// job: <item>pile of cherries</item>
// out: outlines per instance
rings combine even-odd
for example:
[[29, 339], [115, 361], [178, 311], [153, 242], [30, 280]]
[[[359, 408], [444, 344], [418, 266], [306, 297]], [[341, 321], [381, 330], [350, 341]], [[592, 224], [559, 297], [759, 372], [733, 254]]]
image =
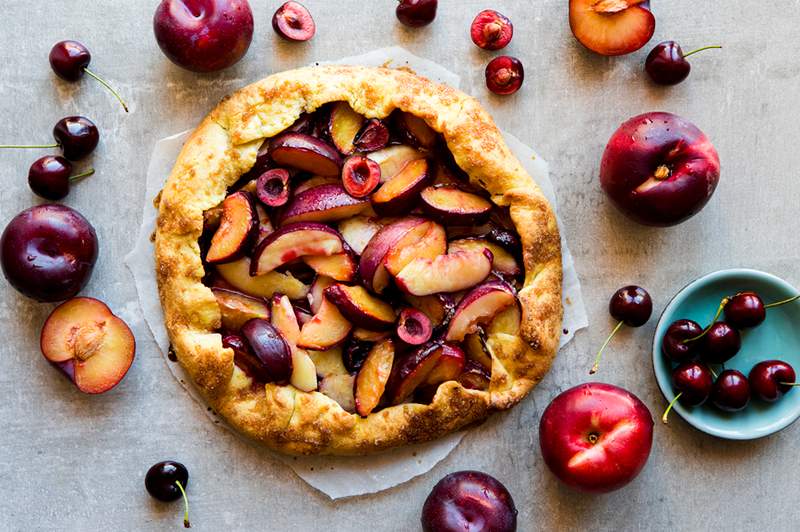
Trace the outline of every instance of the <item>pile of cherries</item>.
[[[677, 364], [672, 373], [672, 383], [676, 395], [661, 418], [665, 423], [669, 412], [677, 400], [686, 406], [699, 406], [710, 400], [715, 407], [727, 412], [737, 412], [746, 408], [752, 396], [767, 402], [775, 402], [797, 385], [795, 371], [789, 363], [779, 360], [765, 360], [755, 365], [747, 376], [735, 369], [725, 369], [724, 364], [736, 355], [741, 347], [741, 331], [756, 327], [765, 321], [767, 309], [787, 304], [800, 299], [800, 295], [765, 305], [760, 295], [749, 290], [723, 299], [711, 324], [703, 329], [696, 321], [681, 318], [670, 325], [663, 338], [661, 348], [665, 357]], [[723, 365], [722, 371], [717, 375], [711, 365]], [[724, 320], [717, 320], [724, 313]]]

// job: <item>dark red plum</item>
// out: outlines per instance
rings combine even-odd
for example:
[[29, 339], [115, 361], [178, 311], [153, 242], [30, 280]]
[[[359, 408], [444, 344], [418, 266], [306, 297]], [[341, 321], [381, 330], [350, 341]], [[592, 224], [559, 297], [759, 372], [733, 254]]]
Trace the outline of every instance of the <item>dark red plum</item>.
[[289, 380], [293, 368], [290, 348], [286, 341], [280, 333], [269, 321], [259, 318], [253, 318], [242, 326], [241, 333], [247, 342], [259, 368], [259, 372], [266, 382], [285, 382]]
[[708, 138], [692, 122], [671, 113], [653, 112], [636, 116], [622, 124], [612, 136], [607, 145], [601, 162], [600, 175], [601, 186], [617, 208], [633, 220], [646, 225], [659, 226], [671, 226], [686, 220], [701, 210], [710, 199], [719, 182], [720, 166], [718, 154]]
[[452, 532], [475, 531], [512, 532], [516, 530], [518, 513], [511, 495], [502, 483], [488, 474], [477, 471], [459, 471], [446, 476], [435, 485], [424, 504], [421, 517], [422, 528], [426, 532]]

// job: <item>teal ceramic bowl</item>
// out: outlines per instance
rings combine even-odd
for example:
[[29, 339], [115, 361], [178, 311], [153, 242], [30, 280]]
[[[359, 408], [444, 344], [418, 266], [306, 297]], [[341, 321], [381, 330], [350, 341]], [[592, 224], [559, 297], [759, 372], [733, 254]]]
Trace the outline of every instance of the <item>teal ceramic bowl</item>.
[[[731, 269], [714, 272], [694, 281], [679, 292], [667, 306], [659, 319], [653, 343], [653, 365], [658, 384], [666, 400], [670, 402], [675, 396], [671, 382], [671, 373], [674, 365], [661, 351], [662, 338], [671, 323], [682, 318], [692, 319], [705, 328], [713, 317], [722, 298], [749, 289], [759, 294], [766, 304], [795, 296], [799, 291], [787, 282], [770, 274], [751, 269]], [[788, 426], [800, 416], [800, 387], [793, 389], [775, 403], [767, 403], [753, 398], [745, 410], [733, 413], [720, 411], [708, 402], [698, 407], [685, 407], [677, 401], [670, 415], [678, 414], [687, 422], [699, 430], [721, 438], [737, 440], [757, 439], [776, 432]], [[726, 368], [736, 369], [747, 375], [756, 363], [769, 359], [784, 360], [792, 365], [800, 378], [800, 300], [778, 307], [767, 309], [767, 319], [758, 327], [742, 331], [742, 347], [739, 353], [725, 364]]]

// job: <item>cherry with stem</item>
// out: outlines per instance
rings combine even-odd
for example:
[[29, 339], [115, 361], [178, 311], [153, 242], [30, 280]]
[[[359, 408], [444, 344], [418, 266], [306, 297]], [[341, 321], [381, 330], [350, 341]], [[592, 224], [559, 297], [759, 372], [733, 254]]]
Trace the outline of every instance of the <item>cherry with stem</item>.
[[78, 81], [85, 73], [97, 81], [112, 93], [121, 104], [125, 112], [129, 111], [126, 103], [115, 89], [104, 79], [88, 68], [91, 59], [91, 55], [87, 47], [81, 43], [73, 40], [66, 40], [56, 43], [52, 48], [49, 55], [49, 62], [54, 72], [63, 79], [69, 81]]
[[90, 154], [96, 147], [99, 141], [99, 132], [97, 126], [88, 118], [81, 116], [69, 116], [58, 121], [53, 128], [53, 136], [56, 143], [48, 144], [25, 145], [19, 144], [10, 144], [0, 145], [0, 149], [26, 149], [61, 148], [65, 159], [72, 161], [80, 160]]
[[184, 513], [183, 522], [184, 528], [192, 528], [189, 519], [189, 504], [187, 495], [184, 488], [179, 480], [176, 480], [175, 483], [179, 489], [181, 493], [184, 503]]
[[635, 328], [644, 325], [652, 315], [652, 298], [646, 290], [638, 286], [630, 285], [616, 290], [609, 303], [609, 312], [618, 322], [597, 353], [594, 363], [589, 372], [590, 376], [599, 370], [599, 363], [603, 352], [611, 340], [624, 324]]
[[685, 344], [696, 341], [704, 337], [712, 327], [722, 313], [726, 305], [728, 304], [729, 298], [726, 297], [722, 299], [716, 312], [709, 325], [703, 329], [702, 333], [696, 336], [686, 339], [681, 342]]

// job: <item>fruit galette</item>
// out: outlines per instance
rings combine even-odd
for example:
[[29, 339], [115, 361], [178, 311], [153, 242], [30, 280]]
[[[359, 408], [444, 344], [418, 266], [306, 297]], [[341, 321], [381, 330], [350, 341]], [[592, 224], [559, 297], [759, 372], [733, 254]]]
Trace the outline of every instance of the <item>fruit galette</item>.
[[275, 74], [225, 99], [202, 123], [186, 143], [161, 194], [155, 244], [158, 282], [167, 326], [175, 353], [211, 406], [238, 430], [278, 451], [295, 454], [360, 454], [439, 437], [517, 403], [544, 376], [557, 350], [562, 312], [560, 239], [554, 213], [540, 190], [507, 148], [493, 121], [473, 98], [404, 71], [332, 65]]

